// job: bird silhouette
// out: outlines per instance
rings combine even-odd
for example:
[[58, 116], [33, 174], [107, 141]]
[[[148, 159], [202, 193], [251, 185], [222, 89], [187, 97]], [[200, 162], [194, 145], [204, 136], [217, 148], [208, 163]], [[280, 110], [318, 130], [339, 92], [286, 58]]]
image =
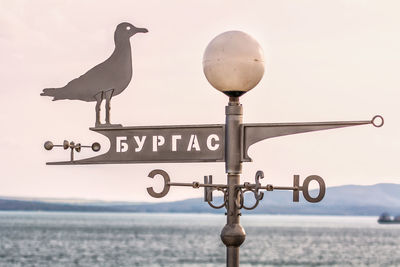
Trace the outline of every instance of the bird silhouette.
[[[81, 76], [71, 81], [63, 87], [59, 88], [50, 88], [44, 89], [40, 96], [48, 96], [53, 97], [53, 101], [66, 99], [73, 100], [80, 100], [88, 102], [96, 101], [95, 112], [96, 110], [96, 119], [95, 126], [98, 127], [116, 126], [110, 123], [110, 102], [112, 97], [121, 93], [130, 83], [132, 76], [132, 60], [130, 38], [137, 33], [145, 33], [149, 31], [144, 28], [138, 28], [127, 22], [123, 22], [117, 26], [114, 34], [115, 48], [113, 52], [109, 58], [91, 69]], [[106, 100], [105, 109], [106, 111], [105, 124], [100, 123], [100, 108], [101, 104], [104, 99]]]

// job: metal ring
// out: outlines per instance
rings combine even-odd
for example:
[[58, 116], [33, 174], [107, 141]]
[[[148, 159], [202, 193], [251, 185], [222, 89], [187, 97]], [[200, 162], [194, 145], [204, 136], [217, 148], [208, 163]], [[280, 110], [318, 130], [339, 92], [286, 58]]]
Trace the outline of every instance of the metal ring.
[[[382, 116], [378, 115], [377, 115], [373, 117], [371, 121], [371, 124], [372, 122], [373, 126], [378, 127], [378, 128], [383, 126], [384, 124], [384, 120]], [[381, 123], [380, 124], [376, 123], [376, 120], [379, 119], [381, 120]]]
[[211, 201], [207, 201], [207, 202], [212, 208], [217, 209], [223, 208], [226, 204], [227, 200], [227, 198], [225, 190], [221, 188], [217, 188], [214, 190], [222, 191], [224, 194], [224, 201], [220, 206], [216, 206], [211, 203]]
[[[242, 207], [247, 210], [251, 210], [257, 207], [259, 203], [259, 200], [256, 198], [255, 197], [256, 202], [253, 206], [249, 207], [246, 207], [244, 204], [244, 200], [243, 203]], [[244, 193], [248, 191], [249, 191], [253, 192], [254, 195], [254, 192], [254, 191], [250, 189], [247, 189], [243, 191], [243, 200], [244, 198]]]

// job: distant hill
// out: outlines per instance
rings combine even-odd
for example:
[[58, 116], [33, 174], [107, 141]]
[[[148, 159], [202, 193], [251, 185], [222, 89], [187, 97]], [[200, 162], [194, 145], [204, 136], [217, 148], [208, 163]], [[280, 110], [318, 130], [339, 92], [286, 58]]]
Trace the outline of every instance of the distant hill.
[[[384, 212], [388, 212], [394, 215], [400, 215], [400, 184], [378, 184], [369, 186], [349, 185], [327, 188], [325, 198], [319, 203], [307, 203], [303, 198], [300, 192], [300, 202], [296, 203], [292, 203], [292, 192], [288, 191], [283, 191], [265, 192], [264, 198], [256, 209], [250, 211], [242, 210], [243, 213], [264, 214], [303, 214], [326, 215], [367, 215], [376, 216]], [[95, 202], [74, 200], [70, 202], [69, 201], [42, 199], [24, 199], [0, 197], [0, 210], [39, 211], [64, 211], [87, 212], [166, 212], [199, 213], [224, 213], [224, 209], [216, 210], [211, 208], [201, 198], [171, 202], [149, 203], [113, 202], [103, 202], [99, 201]], [[215, 203], [221, 203], [222, 198], [215, 198]], [[319, 193], [313, 189], [310, 194], [315, 195]], [[245, 198], [252, 199], [251, 194], [247, 193]]]
[[[272, 192], [275, 194], [266, 194], [262, 203], [259, 205], [263, 206], [257, 210], [258, 213], [301, 214], [342, 215], [379, 215], [385, 211], [393, 214], [400, 214], [400, 184], [383, 184], [383, 183], [369, 186], [349, 185], [327, 188], [326, 194], [323, 200], [318, 203], [308, 203], [303, 199], [301, 194], [300, 202], [296, 203], [291, 202], [291, 192]], [[310, 195], [316, 195], [319, 193], [314, 190]]]

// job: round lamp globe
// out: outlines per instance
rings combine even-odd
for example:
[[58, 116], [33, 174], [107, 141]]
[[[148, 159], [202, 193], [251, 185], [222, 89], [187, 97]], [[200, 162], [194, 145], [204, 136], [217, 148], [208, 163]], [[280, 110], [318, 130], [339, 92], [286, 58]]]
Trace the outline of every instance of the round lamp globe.
[[255, 87], [259, 83], [263, 76], [264, 72], [264, 55], [261, 47], [256, 40], [246, 33], [239, 31], [229, 31], [221, 34], [216, 37], [208, 44], [203, 57], [203, 70], [206, 77], [209, 82], [213, 87], [231, 97], [238, 97]]

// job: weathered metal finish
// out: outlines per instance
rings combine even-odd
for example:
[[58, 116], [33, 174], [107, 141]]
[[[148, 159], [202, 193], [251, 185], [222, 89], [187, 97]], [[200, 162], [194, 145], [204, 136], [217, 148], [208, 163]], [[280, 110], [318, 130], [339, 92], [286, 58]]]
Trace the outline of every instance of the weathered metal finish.
[[241, 139], [241, 129], [243, 114], [243, 109], [238, 97], [230, 97], [229, 102], [225, 109], [226, 121], [225, 141], [226, 145], [225, 156], [226, 160], [225, 164], [226, 168], [228, 189], [227, 190], [228, 197], [227, 204], [227, 222], [220, 235], [221, 239], [227, 248], [227, 255], [226, 264], [230, 267], [239, 266], [239, 247], [244, 242], [246, 235], [244, 230], [240, 223], [240, 211], [236, 204], [238, 201], [239, 195], [237, 191], [236, 186], [240, 184], [240, 175], [242, 171], [242, 166]]
[[[206, 187], [204, 191], [204, 201], [207, 202], [211, 202], [213, 200], [212, 191], [212, 187]], [[210, 176], [204, 176], [204, 184], [208, 185], [212, 185], [212, 175], [208, 175]]]
[[[306, 201], [313, 203], [319, 202], [324, 198], [326, 190], [326, 186], [324, 180], [319, 176], [315, 175], [311, 175], [306, 178], [303, 182], [303, 186], [300, 186], [300, 175], [294, 175], [293, 183], [293, 187], [285, 186], [275, 186], [271, 184], [267, 184], [266, 186], [262, 186], [259, 181], [259, 179], [263, 179], [264, 175], [263, 171], [257, 171], [255, 179], [255, 184], [251, 184], [246, 182], [242, 185], [238, 185], [237, 187], [240, 191], [240, 199], [237, 205], [241, 208], [248, 209], [248, 210], [253, 209], [257, 206], [260, 200], [262, 200], [264, 193], [258, 191], [261, 190], [271, 191], [278, 190], [293, 190], [293, 202], [299, 202], [299, 191], [303, 191], [303, 195]], [[244, 193], [248, 191], [253, 192], [256, 203], [251, 207], [247, 207], [243, 205], [244, 199]], [[315, 197], [310, 196], [309, 191], [309, 186], [311, 181], [316, 181], [319, 186], [319, 194]]]
[[[273, 191], [274, 190], [293, 190], [293, 202], [299, 202], [299, 191], [302, 191], [306, 201], [314, 203], [321, 201], [325, 195], [326, 187], [322, 178], [315, 175], [308, 176], [304, 181], [301, 187], [299, 175], [294, 176], [293, 187], [274, 186], [270, 184], [262, 186], [259, 180], [264, 178], [264, 174], [261, 170], [256, 173], [254, 184], [246, 183], [240, 185], [240, 176], [242, 169], [242, 162], [251, 160], [247, 154], [248, 148], [253, 144], [264, 139], [286, 135], [360, 125], [372, 124], [376, 127], [381, 127], [384, 122], [382, 117], [378, 115], [373, 117], [372, 121], [328, 122], [306, 123], [242, 124], [242, 118], [243, 110], [237, 97], [231, 97], [226, 110], [225, 139], [225, 162], [227, 177], [227, 185], [222, 185], [212, 184], [212, 177], [204, 176], [204, 185], [198, 182], [188, 183], [174, 183], [164, 180], [164, 190], [168, 185], [168, 191], [170, 186], [190, 186], [194, 188], [204, 187], [204, 200], [213, 208], [226, 208], [227, 222], [221, 232], [221, 240], [225, 244], [227, 253], [226, 264], [229, 267], [238, 267], [240, 262], [239, 251], [240, 246], [245, 240], [246, 234], [243, 228], [240, 224], [240, 209], [245, 209], [250, 210], [256, 208], [265, 194], [259, 190]], [[212, 193], [215, 189], [224, 192], [224, 200], [222, 204], [218, 206], [212, 205]], [[244, 205], [244, 193], [249, 191], [253, 192], [255, 200], [254, 205], [249, 207]], [[315, 197], [310, 196], [309, 191], [309, 185], [312, 180], [319, 182], [319, 194]], [[381, 119], [381, 124], [376, 121]]]
[[240, 260], [239, 253], [239, 249], [240, 245], [244, 242], [246, 234], [243, 227], [238, 223], [233, 223], [235, 224], [226, 224], [224, 228], [222, 229], [221, 234], [221, 239], [224, 244], [225, 244], [227, 253], [226, 264], [229, 267], [235, 267], [239, 266]]
[[261, 186], [260, 179], [263, 179], [264, 177], [264, 173], [261, 171], [257, 171], [255, 178], [255, 180], [254, 195], [256, 200], [262, 200], [264, 194], [263, 192], [259, 192], [259, 189], [261, 189]]
[[[309, 202], [315, 203], [322, 200], [326, 191], [326, 187], [322, 178], [316, 175], [310, 175], [304, 180], [302, 186], [299, 185], [300, 181], [300, 175], [294, 175], [293, 186], [275, 186], [271, 184], [261, 185], [260, 181], [264, 176], [263, 171], [258, 170], [255, 176], [255, 183], [243, 182], [245, 183], [235, 185], [235, 190], [237, 197], [235, 201], [235, 206], [239, 209], [243, 208], [249, 210], [254, 209], [263, 198], [264, 194], [261, 190], [271, 191], [278, 190], [293, 190], [293, 202], [299, 202], [299, 191], [302, 191], [305, 199]], [[224, 193], [224, 199], [228, 200], [229, 190], [229, 184], [212, 184], [212, 175], [204, 176], [204, 182], [203, 184], [197, 181], [194, 181], [190, 183], [179, 183], [170, 181], [170, 177], [166, 171], [158, 169], [150, 172], [148, 177], [153, 178], [157, 175], [159, 175], [163, 178], [164, 186], [161, 192], [166, 192], [159, 196], [160, 193], [156, 193], [152, 187], [147, 188], [151, 196], [159, 198], [165, 196], [169, 191], [171, 186], [191, 187], [196, 189], [203, 187], [204, 189], [204, 201], [209, 203], [214, 208], [210, 203], [213, 199], [212, 192], [216, 190], [220, 191]], [[251, 207], [247, 207], [243, 205], [245, 192], [253, 192], [256, 203]], [[319, 185], [319, 193], [317, 197], [311, 197], [309, 194], [309, 185], [311, 181], [316, 181]]]
[[[243, 134], [242, 145], [243, 161], [251, 161], [251, 159], [248, 155], [248, 150], [250, 146], [256, 143], [265, 139], [282, 136], [308, 132], [325, 130], [339, 128], [362, 125], [372, 124], [376, 127], [380, 127], [383, 126], [383, 119], [380, 115], [375, 115], [372, 120], [358, 121], [348, 121], [326, 122], [312, 122], [290, 123], [271, 123], [249, 124], [242, 124], [242, 136]], [[381, 124], [376, 122], [381, 119]]]
[[[310, 202], [318, 202], [322, 200], [325, 194], [325, 184], [321, 177], [315, 175], [307, 177], [302, 186], [299, 186], [299, 176], [294, 177], [293, 187], [274, 186], [270, 184], [262, 186], [259, 180], [265, 177], [262, 171], [256, 172], [255, 184], [245, 183], [240, 186], [240, 176], [242, 169], [242, 162], [251, 160], [247, 154], [248, 148], [253, 144], [264, 139], [280, 136], [307, 132], [367, 124], [372, 124], [376, 127], [381, 127], [383, 123], [383, 117], [376, 116], [370, 121], [306, 123], [242, 124], [242, 118], [243, 110], [237, 98], [232, 96], [226, 110], [226, 125], [161, 126], [145, 127], [98, 127], [90, 129], [108, 137], [110, 141], [110, 150], [105, 154], [95, 157], [77, 161], [73, 161], [73, 147], [71, 151], [71, 162], [56, 162], [47, 164], [91, 164], [124, 163], [167, 162], [225, 162], [227, 177], [227, 184], [212, 184], [212, 176], [205, 177], [203, 185], [198, 182], [186, 183], [172, 183], [168, 174], [162, 170], [152, 171], [149, 175], [150, 179], [160, 174], [164, 180], [164, 186], [162, 191], [158, 193], [151, 187], [147, 188], [148, 193], [155, 198], [164, 197], [169, 191], [171, 186], [189, 186], [193, 188], [204, 187], [204, 199], [213, 209], [226, 208], [227, 222], [220, 235], [222, 241], [226, 246], [227, 256], [226, 261], [227, 267], [234, 267], [239, 266], [239, 247], [244, 242], [246, 235], [244, 230], [240, 223], [240, 208], [250, 210], [257, 207], [264, 194], [261, 190], [271, 191], [276, 190], [293, 190], [293, 202], [299, 202], [299, 191], [302, 191], [305, 199]], [[318, 197], [310, 197], [308, 187], [312, 180], [318, 181], [320, 188]], [[244, 193], [249, 191], [253, 192], [256, 202], [250, 207], [244, 205]], [[221, 191], [224, 195], [222, 204], [216, 205], [212, 203], [213, 199], [212, 194], [215, 190]], [[79, 149], [85, 146], [76, 145], [65, 140], [62, 146], [66, 149], [72, 146]], [[45, 148], [49, 150], [54, 146], [51, 142], [45, 142]], [[98, 143], [91, 146], [93, 150], [101, 147]], [[146, 143], [147, 136], [151, 136], [152, 142]], [[200, 147], [206, 147], [209, 151], [203, 152]], [[381, 119], [381, 123], [376, 122]]]
[[[106, 136], [110, 142], [110, 150], [103, 154], [95, 157], [74, 161], [74, 151], [80, 152], [83, 147], [90, 147], [96, 152], [101, 148], [99, 143], [93, 143], [91, 147], [64, 140], [63, 145], [55, 145], [49, 141], [44, 144], [45, 150], [50, 150], [54, 147], [62, 147], [66, 150], [71, 149], [71, 161], [46, 163], [54, 165], [144, 163], [181, 162], [225, 162], [227, 177], [227, 184], [213, 184], [211, 175], [204, 177], [204, 182], [181, 183], [171, 182], [168, 173], [160, 169], [151, 171], [148, 175], [151, 179], [161, 175], [164, 185], [162, 191], [157, 193], [151, 186], [146, 189], [152, 197], [161, 198], [168, 194], [171, 186], [182, 186], [196, 188], [204, 187], [204, 200], [213, 208], [226, 208], [227, 222], [219, 235], [227, 250], [226, 263], [228, 267], [239, 267], [239, 247], [244, 242], [246, 234], [240, 223], [240, 208], [250, 210], [256, 208], [266, 192], [277, 190], [293, 190], [293, 201], [298, 203], [300, 190], [307, 202], [320, 202], [325, 194], [325, 183], [321, 177], [314, 175], [308, 176], [300, 187], [300, 177], [295, 174], [292, 187], [267, 185], [262, 187], [260, 180], [264, 178], [263, 171], [256, 172], [254, 185], [248, 182], [240, 185], [240, 175], [242, 171], [242, 162], [251, 161], [248, 152], [250, 146], [264, 139], [287, 135], [360, 125], [371, 124], [379, 128], [385, 123], [381, 116], [376, 116], [370, 121], [330, 122], [242, 124], [243, 109], [239, 101], [239, 96], [251, 89], [259, 82], [264, 71], [263, 57], [258, 43], [247, 38], [238, 38], [245, 43], [239, 45], [228, 36], [248, 36], [237, 32], [226, 33], [223, 38], [222, 49], [220, 44], [205, 53], [204, 70], [207, 78], [213, 86], [230, 96], [229, 102], [225, 110], [226, 118], [225, 125], [154, 126], [126, 127], [110, 124], [110, 104], [112, 97], [121, 93], [129, 85], [132, 75], [132, 65], [130, 37], [139, 32], [146, 33], [147, 29], [136, 27], [128, 23], [122, 23], [117, 26], [114, 36], [115, 50], [108, 59], [61, 88], [48, 88], [43, 90], [42, 96], [51, 96], [55, 100], [69, 99], [96, 102], [95, 110], [96, 114], [95, 128], [90, 129]], [[311, 181], [317, 181], [319, 185], [319, 193], [316, 198], [309, 195], [309, 186]], [[213, 203], [213, 191], [223, 192], [223, 202], [219, 206]], [[252, 192], [256, 202], [251, 206], [244, 205], [245, 192]], [[100, 107], [103, 100], [106, 101], [105, 125], [100, 122]], [[241, 73], [235, 80], [225, 75], [228, 67], [230, 72], [234, 75]], [[253, 44], [248, 50], [241, 49], [247, 44]], [[229, 58], [224, 64], [220, 64], [221, 59]], [[248, 67], [252, 65], [257, 67], [258, 71]], [[236, 58], [230, 62], [230, 57]]]
[[[303, 193], [304, 198], [309, 202], [313, 203], [320, 202], [323, 198], [325, 195], [326, 189], [324, 181], [320, 176], [314, 175], [309, 176], [304, 180], [303, 185], [304, 186], [299, 187], [299, 176], [295, 174], [294, 179], [294, 187], [299, 189], [297, 190], [293, 190], [293, 199], [294, 203], [299, 201], [299, 191], [302, 191]], [[311, 181], [317, 181], [319, 185], [319, 194], [315, 197], [311, 197], [309, 193], [309, 185]]]
[[239, 102], [239, 98], [231, 97], [227, 107], [225, 107], [226, 122], [225, 127], [226, 128], [225, 135], [226, 150], [225, 151], [225, 159], [226, 173], [231, 174], [239, 174], [242, 172], [241, 155], [240, 147], [241, 143], [241, 129], [243, 113], [243, 107]]
[[55, 147], [63, 147], [64, 150], [67, 150], [69, 148], [71, 149], [70, 154], [70, 162], [74, 162], [74, 149], [76, 152], [80, 152], [82, 148], [93, 148], [91, 149], [95, 152], [97, 152], [99, 151], [101, 147], [99, 143], [96, 142], [91, 145], [92, 146], [81, 145], [80, 143], [76, 144], [73, 142], [69, 142], [66, 140], [64, 140], [62, 145], [55, 145], [50, 141], [46, 141], [44, 144], [44, 148], [47, 150], [52, 150], [54, 146]]
[[224, 125], [192, 125], [170, 126], [153, 126], [131, 127], [116, 127], [92, 128], [90, 129], [108, 137], [110, 144], [110, 149], [104, 154], [94, 157], [80, 160], [64, 162], [52, 162], [46, 164], [53, 165], [84, 164], [113, 164], [136, 163], [182, 162], [223, 162], [225, 158], [224, 155]]
[[96, 142], [94, 143], [93, 143], [91, 147], [94, 152], [98, 152], [101, 148], [100, 144]]
[[[175, 162], [225, 162], [227, 173], [241, 173], [242, 166], [240, 162], [247, 162], [252, 160], [247, 153], [249, 147], [255, 143], [268, 138], [314, 131], [370, 124], [380, 128], [383, 124], [383, 118], [377, 114], [371, 121], [327, 122], [285, 123], [251, 124], [242, 124], [242, 107], [234, 97], [226, 109], [226, 125], [220, 124], [198, 125], [168, 126], [113, 127], [97, 127], [89, 129], [107, 136], [110, 141], [110, 150], [104, 154], [95, 157], [79, 160], [74, 160], [59, 162], [48, 162], [47, 165], [94, 164], [152, 163]], [[98, 151], [101, 144], [95, 143], [93, 150]], [[229, 146], [225, 147], [226, 140], [234, 140], [229, 142]], [[69, 144], [64, 142], [64, 149], [69, 148]], [[230, 130], [226, 130], [229, 124]], [[50, 142], [46, 148], [50, 147]]]
[[[263, 198], [264, 194], [264, 193], [259, 190], [264, 188], [262, 186], [259, 180], [264, 178], [264, 173], [261, 171], [257, 171], [256, 175], [255, 176], [255, 184], [251, 184], [247, 182], [244, 183], [243, 186], [241, 185], [236, 186], [238, 190], [239, 196], [239, 198], [236, 204], [236, 205], [239, 209], [243, 208], [247, 210], [251, 210], [257, 207], [259, 203]], [[247, 192], [253, 192], [255, 201], [254, 205], [249, 207], [244, 204], [244, 194]], [[271, 186], [273, 185], [268, 185]]]
[[159, 198], [163, 197], [168, 194], [170, 188], [169, 181], [170, 183], [170, 178], [168, 174], [163, 170], [159, 170], [153, 170], [148, 176], [148, 177], [153, 178], [157, 175], [161, 175], [163, 177], [164, 181], [164, 185], [163, 189], [160, 193], [156, 193], [153, 189], [152, 187], [148, 187], [147, 190], [147, 191], [151, 196], [155, 198]]
[[[79, 100], [88, 102], [95, 101], [96, 120], [95, 123], [96, 126], [111, 126], [110, 119], [110, 106], [111, 98], [119, 94], [125, 90], [131, 81], [132, 75], [132, 60], [130, 38], [137, 33], [145, 33], [149, 31], [144, 28], [138, 28], [127, 22], [123, 22], [117, 26], [114, 35], [115, 49], [109, 58], [103, 62], [97, 65], [78, 78], [74, 79], [62, 88], [50, 88], [44, 89], [41, 95], [53, 97], [53, 101], [66, 99], [75, 100]], [[103, 100], [106, 101], [105, 107], [106, 109], [105, 124], [101, 124], [100, 119], [100, 107]]]

